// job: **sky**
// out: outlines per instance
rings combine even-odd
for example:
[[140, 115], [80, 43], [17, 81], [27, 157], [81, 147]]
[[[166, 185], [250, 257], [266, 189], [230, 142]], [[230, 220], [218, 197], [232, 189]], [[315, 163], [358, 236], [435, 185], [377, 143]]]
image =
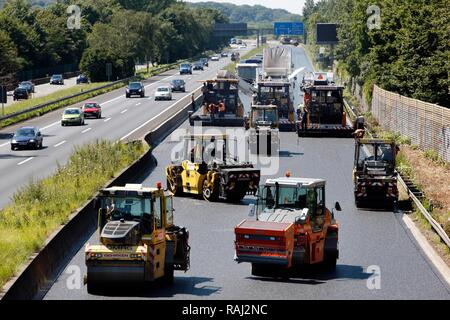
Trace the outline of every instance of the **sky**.
[[238, 5], [242, 5], [246, 4], [251, 5], [261, 5], [269, 8], [284, 9], [292, 13], [300, 14], [301, 16], [305, 0], [184, 0], [190, 2], [199, 2], [210, 1], [222, 3], [232, 3]]

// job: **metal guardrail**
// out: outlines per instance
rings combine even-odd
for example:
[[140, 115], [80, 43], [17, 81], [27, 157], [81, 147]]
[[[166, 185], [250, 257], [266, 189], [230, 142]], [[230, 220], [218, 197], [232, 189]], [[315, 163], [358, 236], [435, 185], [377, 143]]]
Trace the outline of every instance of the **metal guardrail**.
[[[450, 238], [442, 227], [431, 215], [426, 209], [421, 202], [410, 189], [406, 184], [402, 177], [398, 174], [398, 180], [418, 209], [425, 218], [430, 224], [435, 231], [440, 237], [443, 242], [450, 248]], [[349, 104], [345, 98], [344, 100], [344, 105], [347, 111], [351, 113], [353, 117], [357, 118], [357, 113], [355, 108]], [[366, 132], [372, 137], [373, 137], [372, 133], [369, 131]]]

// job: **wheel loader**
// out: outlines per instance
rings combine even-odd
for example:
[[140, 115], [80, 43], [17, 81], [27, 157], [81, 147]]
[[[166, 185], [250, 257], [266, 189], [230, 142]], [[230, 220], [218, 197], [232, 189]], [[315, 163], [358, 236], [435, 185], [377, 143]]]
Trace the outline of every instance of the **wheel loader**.
[[85, 279], [89, 293], [95, 293], [102, 288], [120, 285], [140, 285], [160, 279], [170, 284], [174, 278], [174, 270], [188, 271], [190, 262], [189, 232], [183, 227], [174, 225], [173, 208], [173, 195], [169, 192], [165, 192], [162, 188], [161, 183], [157, 183], [156, 188], [144, 187], [142, 185], [128, 184], [124, 187], [112, 187], [101, 190], [95, 201], [95, 206], [98, 211], [98, 222], [99, 244], [87, 244], [85, 248], [85, 260], [87, 268], [87, 275]]
[[267, 276], [271, 277], [280, 272], [291, 272], [305, 265], [315, 265], [325, 267], [330, 270], [335, 269], [339, 253], [338, 243], [339, 227], [334, 215], [334, 210], [341, 211], [340, 203], [336, 202], [335, 207], [331, 212], [325, 205], [325, 180], [319, 179], [294, 178], [287, 174], [287, 177], [267, 180], [259, 189], [256, 205], [250, 204], [250, 216], [257, 218], [245, 220], [235, 227], [235, 260], [239, 263], [246, 262], [252, 264], [252, 276]]
[[396, 170], [396, 156], [398, 148], [394, 141], [382, 139], [373, 139], [355, 138], [355, 153], [353, 175], [355, 203], [357, 207], [377, 207], [381, 206], [395, 209], [398, 201], [399, 193], [397, 186], [397, 180], [398, 174]]
[[[175, 195], [188, 194], [201, 196], [208, 201], [212, 201], [225, 200], [231, 202], [236, 202], [241, 200], [248, 194], [255, 194], [260, 180], [260, 170], [254, 168], [251, 163], [240, 162], [237, 157], [232, 157], [230, 150], [229, 140], [227, 135], [208, 135], [190, 135], [183, 138], [183, 151], [175, 153], [175, 161], [166, 168], [167, 186]], [[237, 148], [237, 142], [234, 147]]]
[[278, 156], [280, 144], [279, 131], [279, 123], [277, 107], [276, 105], [263, 105], [257, 104], [251, 106], [250, 116], [245, 119], [245, 127], [247, 131], [247, 138], [249, 149], [251, 154], [256, 154], [266, 156]]

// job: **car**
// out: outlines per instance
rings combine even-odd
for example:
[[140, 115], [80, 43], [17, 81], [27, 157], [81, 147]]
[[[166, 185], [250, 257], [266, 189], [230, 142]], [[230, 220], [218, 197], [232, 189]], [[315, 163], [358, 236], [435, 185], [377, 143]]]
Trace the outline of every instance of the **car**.
[[64, 85], [64, 79], [62, 75], [60, 74], [54, 74], [56, 75], [52, 75], [50, 79], [50, 84]]
[[134, 95], [137, 95], [144, 99], [145, 95], [145, 89], [144, 85], [140, 82], [132, 82], [127, 86], [126, 93], [126, 98], [129, 98]]
[[262, 64], [262, 60], [256, 59], [248, 59], [246, 60], [245, 60], [241, 63], [252, 64]]
[[198, 61], [200, 62], [196, 62], [193, 67], [193, 70], [202, 70], [202, 71], [204, 70], [204, 66], [202, 62]]
[[155, 100], [172, 100], [172, 91], [170, 86], [161, 86], [157, 88], [155, 94]]
[[39, 129], [35, 127], [21, 127], [16, 131], [11, 140], [11, 150], [15, 150], [21, 148], [26, 148], [41, 149], [43, 146], [43, 137]]
[[13, 95], [13, 99], [14, 101], [22, 99], [28, 99], [30, 94], [26, 88], [24, 87], [18, 87], [14, 90]]
[[183, 63], [185, 64], [181, 64], [179, 68], [180, 75], [187, 74], [191, 74], [192, 76], [192, 65], [187, 63]]
[[173, 80], [172, 80], [170, 84], [171, 84], [171, 88], [172, 92], [178, 91], [185, 92], [186, 92], [185, 86], [186, 84], [184, 80], [180, 79], [175, 79]]
[[219, 55], [214, 55], [211, 57], [211, 61], [219, 61], [220, 59]]
[[61, 125], [63, 126], [75, 124], [76, 125], [84, 125], [85, 123], [84, 113], [82, 109], [80, 108], [68, 108], [64, 110], [61, 121]]
[[102, 117], [102, 110], [100, 104], [99, 104], [95, 102], [86, 102], [82, 108], [85, 118], [89, 117], [93, 117], [99, 119]]
[[35, 91], [35, 85], [30, 81], [21, 81], [23, 82], [19, 83], [19, 87], [23, 87], [27, 89], [28, 93], [34, 93]]
[[77, 76], [76, 80], [76, 84], [80, 84], [85, 83], [85, 84], [89, 83], [89, 81], [88, 77], [82, 74], [81, 74]]
[[222, 52], [221, 55], [221, 57], [228, 57], [228, 52]]
[[201, 58], [200, 61], [202, 62], [204, 66], [208, 67], [209, 65], [209, 64], [208, 60], [209, 62], [208, 58]]

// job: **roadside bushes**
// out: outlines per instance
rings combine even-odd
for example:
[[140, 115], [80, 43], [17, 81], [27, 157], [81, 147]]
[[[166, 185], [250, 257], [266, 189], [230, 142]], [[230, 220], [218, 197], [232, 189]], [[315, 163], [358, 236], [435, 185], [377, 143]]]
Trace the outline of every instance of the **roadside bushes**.
[[107, 141], [98, 141], [81, 147], [76, 147], [66, 166], [59, 165], [55, 173], [50, 177], [40, 180], [34, 180], [18, 190], [12, 198], [12, 203], [0, 211], [0, 286], [4, 285], [9, 278], [18, 270], [21, 264], [25, 263], [30, 255], [41, 247], [48, 236], [62, 224], [66, 223], [71, 213], [83, 205], [101, 188], [118, 173], [129, 166], [144, 153], [144, 146], [141, 142], [132, 144], [114, 143]]

